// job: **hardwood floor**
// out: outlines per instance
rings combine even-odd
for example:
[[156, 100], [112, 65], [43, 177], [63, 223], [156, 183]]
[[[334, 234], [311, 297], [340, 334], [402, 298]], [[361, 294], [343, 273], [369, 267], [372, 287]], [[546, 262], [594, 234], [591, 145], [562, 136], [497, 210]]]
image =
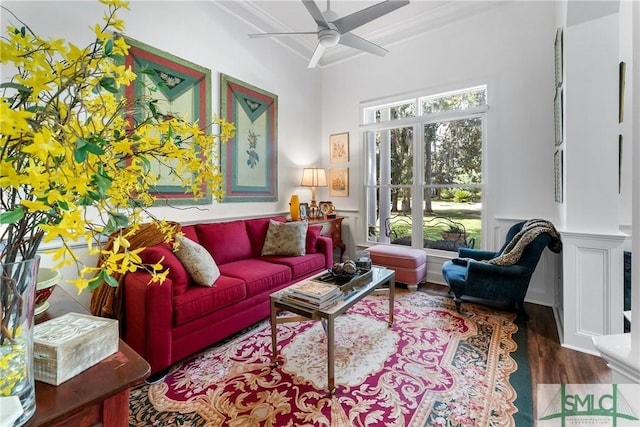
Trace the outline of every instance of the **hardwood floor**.
[[[527, 323], [528, 345], [532, 384], [532, 392], [534, 417], [536, 413], [536, 392], [537, 384], [582, 384], [611, 383], [612, 379], [611, 372], [603, 358], [562, 347], [558, 336], [556, 324], [552, 308], [535, 304], [525, 303], [525, 308], [530, 318]], [[442, 285], [429, 283], [420, 285], [419, 290], [444, 296], [448, 295], [447, 287]]]

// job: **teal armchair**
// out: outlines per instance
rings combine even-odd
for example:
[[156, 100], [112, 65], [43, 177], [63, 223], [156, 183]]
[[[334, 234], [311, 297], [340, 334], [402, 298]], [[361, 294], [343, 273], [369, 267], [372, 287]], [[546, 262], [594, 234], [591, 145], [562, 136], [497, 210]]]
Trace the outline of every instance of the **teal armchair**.
[[519, 257], [513, 265], [496, 265], [487, 261], [497, 259], [510, 245], [512, 239], [520, 237], [527, 229], [520, 233], [525, 225], [531, 223], [524, 221], [514, 225], [509, 229], [504, 244], [500, 250], [496, 252], [476, 249], [462, 248], [458, 250], [458, 258], [446, 262], [442, 268], [442, 274], [449, 287], [449, 291], [453, 294], [457, 309], [460, 310], [463, 296], [467, 296], [505, 303], [512, 303], [527, 319], [527, 315], [524, 309], [524, 301], [530, 281], [543, 251], [548, 245], [554, 252], [559, 252], [561, 248], [559, 236], [552, 227], [553, 232], [540, 232], [533, 240], [526, 244]]

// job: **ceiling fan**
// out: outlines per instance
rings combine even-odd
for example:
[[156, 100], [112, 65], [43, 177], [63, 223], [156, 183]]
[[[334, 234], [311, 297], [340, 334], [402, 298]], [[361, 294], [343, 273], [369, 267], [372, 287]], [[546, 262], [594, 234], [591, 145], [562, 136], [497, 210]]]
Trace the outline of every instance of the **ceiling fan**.
[[365, 24], [408, 4], [410, 0], [387, 0], [341, 18], [337, 17], [336, 13], [330, 10], [330, 0], [327, 0], [327, 10], [322, 13], [313, 0], [301, 0], [318, 26], [317, 32], [299, 32], [267, 33], [249, 34], [250, 38], [287, 36], [303, 34], [317, 34], [318, 42], [307, 68], [314, 68], [318, 63], [326, 49], [340, 44], [380, 56], [384, 56], [389, 51], [350, 32]]

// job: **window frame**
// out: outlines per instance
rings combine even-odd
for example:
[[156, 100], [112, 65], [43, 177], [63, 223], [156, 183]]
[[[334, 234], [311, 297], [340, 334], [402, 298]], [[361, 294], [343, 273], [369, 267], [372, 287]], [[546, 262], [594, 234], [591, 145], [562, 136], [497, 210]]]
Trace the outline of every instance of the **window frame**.
[[[412, 218], [422, 217], [422, 207], [424, 202], [423, 191], [429, 188], [480, 188], [483, 196], [481, 214], [481, 231], [483, 247], [487, 247], [487, 210], [486, 197], [488, 193], [487, 176], [487, 144], [489, 113], [489, 83], [454, 90], [434, 92], [434, 95], [427, 95], [423, 92], [413, 97], [401, 96], [394, 98], [388, 98], [383, 101], [370, 101], [360, 104], [362, 124], [359, 128], [363, 145], [363, 203], [365, 215], [363, 225], [366, 245], [373, 244], [368, 240], [369, 212], [367, 205], [370, 190], [377, 188], [381, 190], [411, 187], [413, 201], [411, 211]], [[424, 127], [430, 124], [447, 121], [461, 120], [470, 118], [480, 118], [482, 128], [482, 182], [478, 184], [425, 184], [424, 175], [422, 166], [424, 162]], [[369, 149], [368, 135], [405, 127], [413, 127], [413, 138], [412, 147], [414, 154], [412, 165], [414, 173], [413, 183], [409, 186], [405, 185], [396, 185], [389, 183], [375, 184], [375, 174], [370, 174], [371, 167]], [[422, 102], [425, 98], [444, 97], [470, 92], [484, 87], [486, 99], [486, 105], [435, 113], [422, 114]], [[371, 123], [364, 123], [367, 115], [371, 110], [391, 107], [412, 102], [416, 102], [416, 116], [402, 118]], [[421, 248], [429, 252], [449, 255], [453, 252], [422, 247], [423, 236], [421, 227], [413, 226], [411, 235], [414, 248]], [[383, 233], [382, 228], [379, 233]]]

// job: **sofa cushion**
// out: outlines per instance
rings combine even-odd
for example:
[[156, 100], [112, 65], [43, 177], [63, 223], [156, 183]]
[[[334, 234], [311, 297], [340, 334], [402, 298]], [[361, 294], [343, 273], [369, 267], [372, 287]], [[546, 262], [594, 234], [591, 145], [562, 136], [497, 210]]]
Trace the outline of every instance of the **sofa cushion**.
[[173, 322], [177, 326], [188, 322], [213, 312], [221, 308], [232, 304], [242, 300], [246, 297], [246, 289], [245, 284], [242, 280], [230, 277], [220, 276], [217, 281], [215, 287], [200, 287], [192, 286], [184, 294], [173, 297], [174, 317]]
[[184, 234], [184, 236], [197, 243], [199, 243], [199, 241], [196, 230], [195, 225], [190, 225], [186, 226], [182, 226], [180, 231]]
[[258, 218], [245, 220], [248, 235], [251, 242], [253, 257], [260, 257], [264, 243], [269, 225], [271, 219], [282, 223], [286, 222], [286, 218], [281, 216], [269, 218]]
[[216, 281], [220, 276], [220, 272], [214, 260], [208, 251], [204, 247], [184, 236], [176, 236], [176, 241], [178, 242], [178, 246], [174, 252], [185, 268], [195, 284], [210, 287], [214, 286]]
[[308, 227], [306, 239], [306, 253], [309, 254], [317, 253], [317, 242], [322, 230], [322, 225], [309, 225]]
[[292, 272], [292, 279], [296, 279], [310, 274], [324, 268], [325, 266], [325, 259], [323, 254], [316, 253], [314, 254], [307, 254], [303, 256], [294, 257], [268, 256], [263, 257], [260, 259], [270, 262], [288, 266]]
[[223, 276], [235, 277], [244, 281], [246, 285], [247, 298], [263, 293], [270, 290], [274, 290], [291, 281], [292, 277], [291, 269], [285, 265], [267, 262], [261, 259], [250, 258], [218, 266]]
[[294, 256], [305, 255], [306, 247], [306, 238], [308, 223], [304, 221], [284, 223], [271, 220], [267, 232], [261, 255], [265, 256], [269, 255]]
[[141, 258], [144, 263], [153, 264], [157, 263], [162, 259], [162, 265], [169, 270], [167, 277], [169, 279], [173, 282], [173, 294], [176, 295], [184, 293], [188, 287], [190, 282], [190, 277], [183, 265], [174, 253], [173, 253], [171, 245], [165, 243], [145, 248], [140, 254]]
[[244, 221], [240, 220], [226, 222], [197, 224], [196, 229], [199, 241], [211, 254], [219, 266], [226, 263], [248, 258], [252, 258], [252, 251], [251, 244]]

